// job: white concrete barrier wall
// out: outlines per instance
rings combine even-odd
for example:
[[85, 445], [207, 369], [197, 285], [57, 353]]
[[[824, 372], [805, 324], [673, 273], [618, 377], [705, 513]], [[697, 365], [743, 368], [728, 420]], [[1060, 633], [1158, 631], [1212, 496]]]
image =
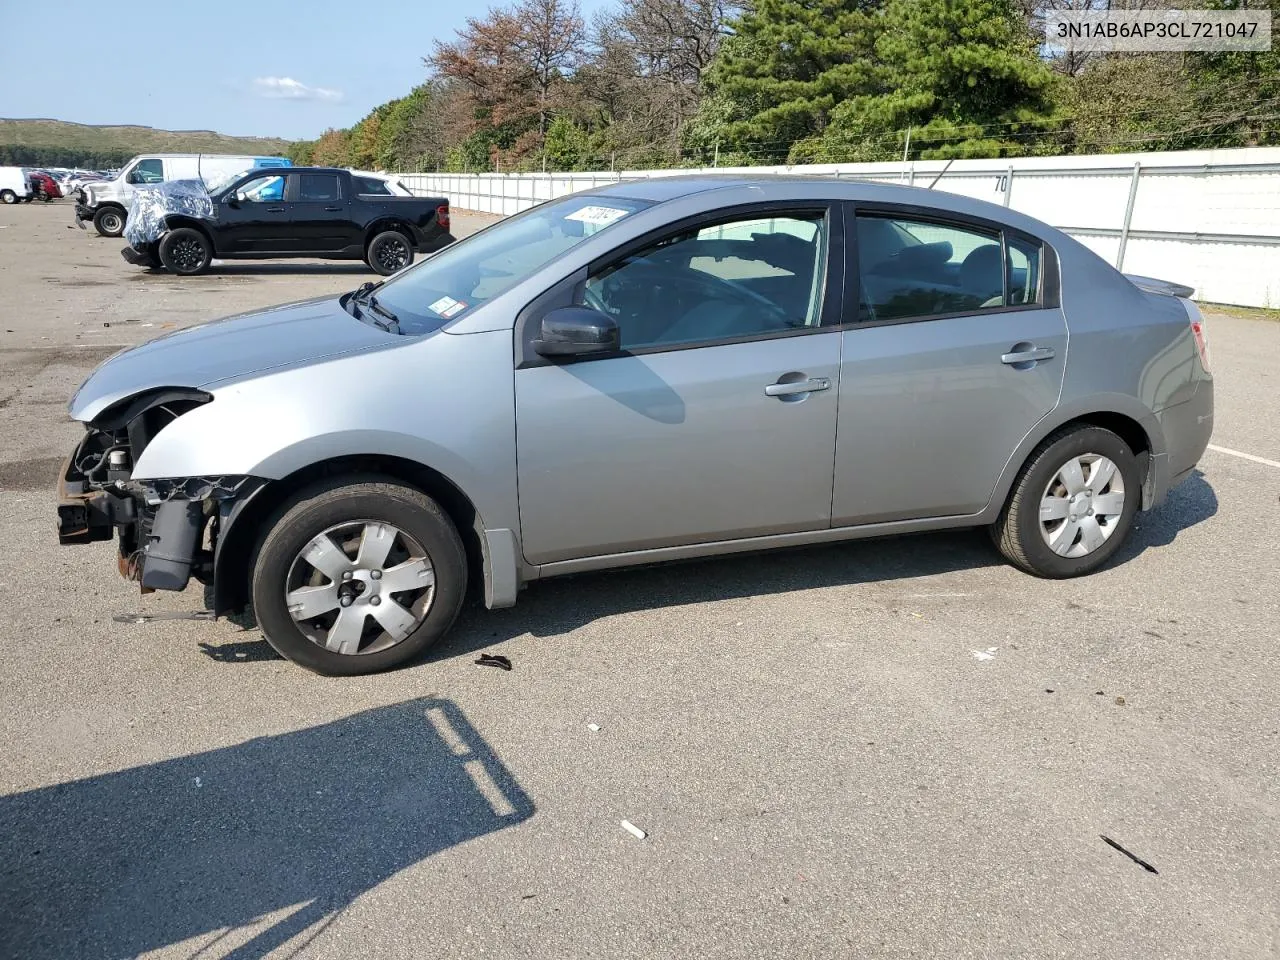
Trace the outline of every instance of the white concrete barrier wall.
[[[937, 189], [1005, 205], [1064, 230], [1124, 271], [1178, 281], [1195, 287], [1197, 300], [1272, 308], [1280, 307], [1280, 147], [1159, 153], [1023, 158], [1007, 160], [917, 161], [906, 164], [844, 164], [735, 168], [720, 168], [714, 172], [771, 173], [825, 175], [928, 186], [938, 175]], [[706, 169], [536, 174], [406, 174], [401, 179], [415, 194], [447, 197], [453, 207], [508, 216], [550, 199], [627, 180], [711, 171]]]

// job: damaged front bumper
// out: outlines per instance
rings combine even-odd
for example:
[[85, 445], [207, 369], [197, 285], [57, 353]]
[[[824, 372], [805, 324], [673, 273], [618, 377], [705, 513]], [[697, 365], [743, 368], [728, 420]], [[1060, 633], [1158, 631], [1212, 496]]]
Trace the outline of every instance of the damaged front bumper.
[[122, 249], [121, 254], [126, 261], [133, 265], [155, 269], [161, 267], [161, 261], [159, 260], [156, 243], [144, 244], [141, 248], [130, 245]]
[[118, 539], [118, 570], [124, 578], [140, 582], [143, 592], [185, 589], [193, 576], [202, 583], [212, 583], [220, 534], [238, 507], [268, 482], [260, 478], [245, 476], [221, 476], [147, 480], [134, 480], [131, 476], [135, 442], [143, 431], [108, 430], [91, 426], [63, 467], [57, 487], [57, 529], [60, 544], [79, 544]]

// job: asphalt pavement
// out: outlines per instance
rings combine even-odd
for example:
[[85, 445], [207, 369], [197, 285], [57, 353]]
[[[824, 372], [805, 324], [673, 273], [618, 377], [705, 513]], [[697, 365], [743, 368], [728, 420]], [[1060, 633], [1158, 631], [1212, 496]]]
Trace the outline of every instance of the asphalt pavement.
[[[0, 805], [0, 958], [231, 957], [876, 957], [1247, 958], [1280, 956], [1280, 550], [1280, 465], [1280, 416], [1280, 323], [1209, 314], [1217, 406], [1214, 446], [1261, 459], [1213, 451], [1161, 509], [1144, 515], [1115, 562], [1091, 577], [1063, 582], [1038, 581], [1003, 564], [980, 531], [916, 536], [534, 583], [510, 611], [469, 607], [449, 640], [426, 662], [375, 678], [321, 679], [277, 658], [248, 620], [139, 619], [201, 609], [201, 590], [143, 596], [116, 575], [113, 544], [59, 548], [53, 530], [53, 477], [80, 430], [66, 419], [65, 401], [92, 366], [122, 346], [227, 313], [352, 288], [369, 276], [362, 266], [315, 263], [230, 264], [194, 281], [141, 272], [119, 259], [119, 244], [69, 229], [70, 205], [0, 207]], [[511, 658], [511, 672], [474, 665], [484, 651]], [[454, 213], [463, 233], [481, 222]]]

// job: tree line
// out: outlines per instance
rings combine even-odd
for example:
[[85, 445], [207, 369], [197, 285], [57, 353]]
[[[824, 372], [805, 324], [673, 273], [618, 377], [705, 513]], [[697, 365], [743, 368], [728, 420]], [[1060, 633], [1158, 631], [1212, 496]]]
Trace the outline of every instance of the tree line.
[[[1021, 156], [1280, 144], [1280, 53], [1069, 53], [1045, 47], [1043, 18], [1060, 9], [1099, 8], [1095, 0], [621, 0], [586, 23], [575, 0], [515, 0], [470, 19], [451, 41], [438, 41], [424, 60], [426, 80], [406, 96], [379, 106], [353, 127], [295, 144], [289, 154], [298, 162], [408, 171], [563, 170]], [[1253, 0], [1251, 7], [1268, 7], [1280, 24], [1280, 0]], [[1110, 8], [1151, 5], [1149, 0], [1107, 0]], [[1202, 0], [1201, 7], [1237, 7], [1237, 0]]]
[[61, 147], [0, 144], [0, 166], [47, 167], [88, 169], [93, 170], [118, 168], [133, 156], [133, 152], [117, 149], [105, 149], [101, 150]]

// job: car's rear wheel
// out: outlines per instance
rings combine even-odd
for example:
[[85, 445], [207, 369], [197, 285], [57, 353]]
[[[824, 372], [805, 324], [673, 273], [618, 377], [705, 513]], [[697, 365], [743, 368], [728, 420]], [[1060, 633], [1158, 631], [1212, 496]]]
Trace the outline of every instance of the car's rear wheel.
[[252, 592], [255, 613], [269, 643], [286, 658], [316, 672], [331, 675], [358, 675], [386, 670], [412, 660], [439, 640], [454, 622], [466, 593], [467, 558], [455, 527], [436, 502], [419, 491], [388, 480], [348, 478], [330, 481], [300, 493], [282, 509], [260, 546], [253, 565]]
[[0, 190], [0, 202], [7, 204], [15, 204], [17, 201], [17, 196], [15, 192], [6, 188], [5, 190]]
[[389, 276], [411, 265], [414, 258], [413, 246], [405, 235], [395, 230], [388, 230], [378, 234], [370, 241], [367, 251], [367, 261], [370, 267], [382, 276]]
[[1067, 428], [1050, 436], [1035, 450], [1024, 467], [997, 522], [992, 527], [992, 536], [1001, 553], [1013, 564], [1030, 573], [1047, 578], [1068, 578], [1092, 572], [1110, 559], [1129, 532], [1143, 496], [1137, 458], [1125, 441], [1109, 430], [1094, 426]]
[[161, 263], [171, 272], [180, 275], [189, 276], [204, 273], [211, 263], [212, 251], [209, 241], [202, 233], [192, 228], [179, 228], [166, 233], [160, 243], [158, 253]]
[[122, 211], [113, 207], [99, 209], [95, 214], [93, 222], [96, 230], [101, 235], [107, 237], [118, 237], [122, 235], [125, 227], [125, 216]]

